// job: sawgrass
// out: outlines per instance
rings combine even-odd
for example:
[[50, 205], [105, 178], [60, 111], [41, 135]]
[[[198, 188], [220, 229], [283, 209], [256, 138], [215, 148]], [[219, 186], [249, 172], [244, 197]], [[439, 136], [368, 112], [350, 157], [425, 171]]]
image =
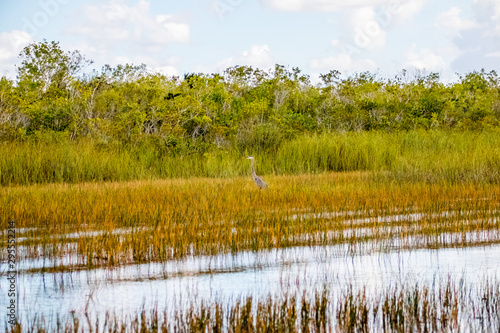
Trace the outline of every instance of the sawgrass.
[[[98, 147], [90, 142], [34, 142], [3, 144], [0, 154], [0, 220], [15, 221], [20, 274], [71, 271], [140, 263], [164, 262], [176, 258], [302, 246], [342, 244], [366, 244], [366, 249], [376, 251], [420, 248], [461, 247], [500, 243], [499, 135], [495, 133], [422, 132], [378, 133], [327, 134], [303, 137], [285, 144], [274, 152], [248, 152], [241, 154], [230, 150], [180, 156], [159, 153], [154, 149], [124, 149], [120, 147]], [[484, 329], [494, 331], [499, 328], [497, 284], [476, 287], [484, 293], [473, 299], [456, 284], [451, 283], [435, 291], [421, 285], [396, 287], [373, 296], [352, 290], [340, 295], [316, 294], [312, 300], [290, 295], [264, 300], [245, 299], [233, 305], [215, 302], [192, 306], [190, 310], [171, 316], [157, 312], [138, 312], [136, 316], [123, 319], [109, 313], [104, 322], [108, 331], [150, 331], [176, 328], [181, 331], [324, 331], [333, 328], [343, 331], [435, 331]], [[51, 331], [57, 322], [60, 331], [102, 330], [103, 321], [86, 322], [86, 318], [75, 317], [71, 320], [37, 319], [12, 327], [12, 331]], [[269, 190], [259, 190], [249, 176], [247, 154], [255, 155], [257, 171], [269, 185]], [[6, 260], [7, 222], [1, 228], [1, 260]], [[44, 258], [42, 266], [30, 266], [36, 258]]]
[[258, 173], [265, 175], [276, 175], [316, 173], [331, 171], [371, 171], [390, 181], [437, 182], [457, 183], [461, 182], [496, 183], [500, 182], [500, 132], [491, 130], [486, 132], [430, 131], [419, 131], [388, 133], [384, 132], [336, 133], [302, 136], [267, 150], [256, 148], [252, 151], [241, 152], [231, 148], [211, 149], [203, 153], [190, 152], [176, 153], [155, 141], [133, 146], [97, 143], [87, 140], [74, 142], [60, 138], [56, 140], [29, 140], [25, 142], [0, 143], [0, 184], [5, 185], [48, 183], [75, 183], [93, 181], [116, 181], [200, 177], [236, 177], [248, 174], [248, 161], [244, 160], [247, 155], [255, 155]]
[[267, 176], [268, 190], [259, 190], [249, 177], [225, 178], [201, 178], [120, 182], [40, 185], [4, 187], [0, 189], [0, 218], [5, 221], [14, 220], [18, 229], [18, 245], [23, 247], [25, 258], [35, 258], [40, 255], [46, 255], [55, 261], [69, 254], [77, 256], [77, 264], [85, 267], [118, 265], [127, 263], [161, 261], [193, 255], [205, 255], [296, 246], [367, 242], [378, 248], [391, 246], [395, 240], [402, 240], [401, 246], [467, 246], [471, 235], [478, 234], [483, 241], [494, 243], [500, 241], [499, 218], [500, 186], [493, 184], [440, 184], [381, 182], [365, 172], [347, 173], [324, 173], [317, 175], [283, 176]]

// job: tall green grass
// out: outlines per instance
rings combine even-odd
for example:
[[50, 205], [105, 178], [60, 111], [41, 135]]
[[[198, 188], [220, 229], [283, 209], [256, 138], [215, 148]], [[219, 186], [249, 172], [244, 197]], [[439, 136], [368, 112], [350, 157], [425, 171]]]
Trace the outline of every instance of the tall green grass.
[[66, 182], [74, 183], [88, 181], [119, 181], [139, 179], [203, 177], [232, 177], [248, 174], [249, 164], [245, 158], [248, 153], [256, 156], [258, 174], [290, 174], [319, 173], [329, 171], [374, 171], [385, 180], [396, 181], [454, 182], [498, 183], [500, 179], [500, 131], [475, 132], [413, 131], [395, 133], [369, 132], [304, 136], [284, 143], [275, 150], [262, 152], [258, 149], [242, 153], [230, 148], [213, 150], [202, 154], [175, 154], [152, 144], [135, 147], [96, 144], [86, 140], [75, 142], [60, 139], [56, 142], [13, 142], [0, 144], [0, 185]]

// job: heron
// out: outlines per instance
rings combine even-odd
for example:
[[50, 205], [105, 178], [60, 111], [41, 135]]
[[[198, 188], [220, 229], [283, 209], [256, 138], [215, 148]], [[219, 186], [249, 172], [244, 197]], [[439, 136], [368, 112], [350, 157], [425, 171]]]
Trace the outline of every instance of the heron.
[[250, 156], [246, 158], [250, 160], [251, 160], [251, 169], [252, 177], [256, 185], [261, 189], [269, 188], [265, 181], [260, 178], [260, 177], [256, 175], [254, 167], [254, 157], [252, 156]]

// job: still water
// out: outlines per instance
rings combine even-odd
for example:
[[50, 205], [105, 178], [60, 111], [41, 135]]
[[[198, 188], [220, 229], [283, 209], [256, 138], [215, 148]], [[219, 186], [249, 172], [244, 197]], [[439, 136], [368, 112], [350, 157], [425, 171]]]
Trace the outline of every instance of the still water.
[[[375, 291], [399, 283], [415, 283], [433, 285], [445, 281], [450, 276], [455, 279], [463, 278], [469, 283], [497, 278], [500, 272], [500, 245], [457, 248], [399, 250], [393, 251], [365, 243], [356, 245], [346, 245], [303, 247], [213, 256], [190, 257], [184, 260], [123, 266], [113, 269], [98, 269], [67, 273], [20, 273], [18, 282], [20, 319], [24, 323], [36, 314], [50, 320], [56, 317], [65, 318], [74, 313], [80, 316], [86, 311], [92, 319], [108, 312], [118, 315], [137, 314], [137, 310], [154, 308], [173, 310], [193, 302], [216, 299], [231, 303], [239, 297], [252, 296], [256, 299], [286, 292], [293, 293], [312, 292], [325, 286], [332, 292], [340, 292], [349, 286]], [[0, 279], [0, 294], [5, 295], [7, 286], [7, 279]], [[41, 262], [24, 262], [27, 267], [41, 266]], [[0, 305], [3, 310], [6, 306], [7, 298], [1, 297]]]

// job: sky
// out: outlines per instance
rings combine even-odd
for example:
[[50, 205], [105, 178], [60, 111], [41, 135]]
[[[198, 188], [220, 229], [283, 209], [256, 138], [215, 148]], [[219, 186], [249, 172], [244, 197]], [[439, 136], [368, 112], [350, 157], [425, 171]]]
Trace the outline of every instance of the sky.
[[461, 74], [480, 69], [500, 71], [500, 0], [234, 0], [187, 0], [181, 1], [157, 0], [0, 0], [0, 76], [15, 78], [19, 52], [30, 43], [45, 40], [59, 42], [62, 49], [69, 51], [78, 50], [94, 62], [93, 67], [99, 69], [105, 64], [146, 64], [150, 70], [170, 75], [181, 75], [194, 72], [217, 73], [230, 66], [247, 65], [263, 69], [273, 68], [275, 64], [298, 67], [314, 81], [322, 73], [337, 70], [346, 75], [369, 71], [385, 78], [395, 77], [402, 69], [411, 71], [438, 72], [443, 81], [454, 81]]

